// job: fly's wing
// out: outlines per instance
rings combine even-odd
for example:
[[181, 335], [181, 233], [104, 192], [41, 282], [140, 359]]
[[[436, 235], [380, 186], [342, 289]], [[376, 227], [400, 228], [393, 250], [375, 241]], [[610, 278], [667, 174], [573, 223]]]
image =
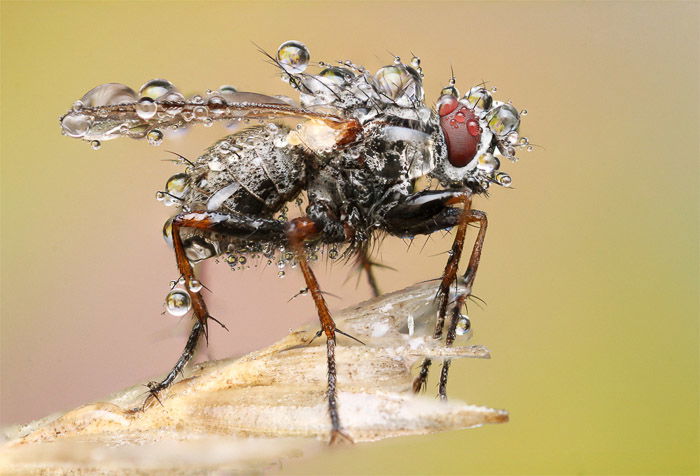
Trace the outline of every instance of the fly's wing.
[[97, 87], [85, 94], [60, 120], [63, 134], [88, 141], [102, 141], [114, 139], [118, 137], [145, 138], [157, 145], [162, 139], [165, 131], [184, 128], [197, 124], [209, 125], [216, 121], [272, 120], [290, 118], [309, 120], [332, 130], [337, 146], [353, 141], [359, 127], [358, 121], [333, 114], [302, 109], [279, 98], [251, 92], [215, 92], [206, 99], [198, 96], [188, 99], [174, 89], [154, 99], [144, 96], [140, 100], [130, 87], [116, 83], [109, 83]]

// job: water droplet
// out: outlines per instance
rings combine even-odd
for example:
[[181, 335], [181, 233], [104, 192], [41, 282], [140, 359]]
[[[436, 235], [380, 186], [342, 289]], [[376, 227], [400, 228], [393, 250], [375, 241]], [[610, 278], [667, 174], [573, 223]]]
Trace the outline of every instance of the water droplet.
[[325, 69], [320, 72], [319, 76], [327, 79], [338, 86], [342, 86], [346, 84], [350, 81], [355, 77], [354, 73], [350, 70], [345, 68], [332, 66]]
[[238, 92], [236, 88], [230, 85], [223, 85], [221, 86], [220, 86], [219, 90], [221, 93], [225, 93], [232, 94]]
[[140, 87], [139, 92], [139, 96], [156, 100], [162, 97], [175, 89], [174, 85], [170, 81], [162, 79], [152, 79]]
[[189, 188], [189, 179], [188, 174], [182, 173], [171, 176], [166, 183], [165, 190], [167, 193], [165, 196], [164, 201], [167, 206], [178, 204], [180, 204], [185, 196]]
[[157, 146], [161, 144], [163, 140], [163, 134], [160, 130], [156, 129], [153, 129], [147, 133], [147, 139], [150, 145]]
[[302, 73], [307, 68], [310, 58], [310, 53], [308, 49], [303, 43], [291, 40], [293, 41], [287, 41], [281, 44], [277, 52], [277, 59], [287, 73], [294, 74]]
[[75, 112], [79, 112], [83, 109], [84, 105], [81, 100], [76, 100], [78, 101], [75, 101], [72, 107], [72, 111]]
[[339, 253], [338, 249], [334, 248], [333, 248], [328, 251], [328, 257], [331, 259], [337, 259], [339, 255]]
[[497, 90], [497, 87], [494, 87], [490, 90], [493, 92], [497, 92], [498, 88]]
[[401, 64], [401, 60], [399, 56], [395, 56], [394, 59], [394, 64]]
[[164, 223], [162, 231], [164, 240], [165, 240], [167, 244], [171, 247], [173, 246], [172, 235], [172, 225], [173, 217], [171, 217]]
[[497, 172], [494, 177], [495, 182], [498, 184], [505, 187], [509, 187], [512, 183], [512, 179], [507, 173], [503, 172]]
[[238, 262], [242, 265], [245, 265], [247, 262], [247, 258], [245, 256], [241, 256], [238, 258]]
[[462, 336], [468, 333], [471, 329], [471, 325], [469, 317], [463, 314], [461, 314], [457, 322], [456, 329], [456, 335]]
[[155, 198], [159, 201], [163, 201], [165, 196], [165, 193], [161, 191], [157, 191], [155, 195]]
[[175, 115], [181, 112], [184, 106], [185, 99], [183, 95], [177, 92], [171, 92], [160, 99], [159, 103], [160, 102], [166, 103], [165, 108], [164, 106], [166, 112], [171, 115]]
[[521, 116], [524, 116], [528, 114], [528, 113], [527, 109], [523, 109], [520, 113]]
[[533, 146], [529, 145], [528, 145], [526, 149], [527, 152], [531, 152], [533, 150]]
[[379, 69], [374, 76], [375, 82], [379, 91], [389, 99], [397, 99], [400, 97], [419, 98], [421, 95], [422, 87], [420, 78], [410, 72], [403, 64], [391, 65], [385, 66]]
[[279, 271], [277, 275], [278, 278], [284, 278], [286, 274], [285, 271]]
[[101, 147], [101, 142], [98, 140], [94, 140], [90, 142], [91, 148], [94, 150], [99, 150]]
[[195, 279], [191, 279], [189, 283], [188, 287], [190, 291], [194, 292], [198, 292], [202, 290], [203, 286], [199, 280]]
[[414, 56], [413, 57], [411, 60], [411, 65], [415, 68], [419, 68], [421, 63], [420, 57]]
[[210, 97], [207, 104], [208, 108], [211, 112], [211, 114], [217, 116], [222, 114], [226, 112], [226, 107], [227, 103], [223, 97], [218, 95], [215, 95]]
[[493, 102], [492, 97], [488, 91], [484, 88], [480, 86], [470, 88], [470, 92], [466, 93], [463, 99], [466, 101], [470, 108], [479, 111], [486, 111], [490, 109]]
[[108, 105], [116, 105], [124, 103], [132, 103], [136, 101], [137, 97], [135, 92], [128, 86], [118, 83], [107, 83], [96, 87], [86, 93], [80, 100], [85, 107], [96, 107]]
[[486, 118], [489, 128], [499, 137], [504, 137], [511, 133], [518, 130], [520, 123], [520, 119], [517, 110], [512, 106], [508, 104], [502, 104], [489, 112]]
[[195, 104], [203, 104], [204, 102], [204, 100], [202, 96], [200, 95], [194, 95], [189, 101]]
[[89, 130], [91, 123], [90, 117], [84, 114], [79, 114], [69, 113], [63, 118], [61, 122], [63, 133], [71, 137], [79, 138], [85, 136]]
[[212, 243], [200, 236], [192, 236], [184, 241], [183, 245], [185, 249], [185, 254], [188, 259], [193, 262], [201, 261], [214, 256], [218, 253], [213, 243]]
[[207, 118], [208, 118], [208, 109], [204, 106], [196, 106], [193, 110], [194, 117], [199, 120], [203, 120]]
[[459, 97], [459, 92], [457, 88], [454, 85], [450, 84], [442, 89], [440, 95], [441, 97], [447, 95], [451, 96], [456, 98]]
[[180, 289], [169, 292], [165, 299], [166, 309], [170, 314], [176, 317], [184, 316], [191, 308], [191, 302], [189, 294], [186, 292]]
[[485, 153], [478, 157], [477, 168], [481, 169], [487, 173], [490, 173], [496, 170], [500, 167], [500, 162], [494, 155], [489, 153]]
[[142, 97], [135, 106], [136, 114], [142, 119], [147, 120], [152, 118], [156, 114], [158, 107], [154, 100], [149, 97]]

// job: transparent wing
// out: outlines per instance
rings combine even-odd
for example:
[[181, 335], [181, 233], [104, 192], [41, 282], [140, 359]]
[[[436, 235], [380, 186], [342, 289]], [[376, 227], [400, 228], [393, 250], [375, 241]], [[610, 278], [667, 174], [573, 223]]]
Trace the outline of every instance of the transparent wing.
[[253, 119], [265, 120], [291, 118], [312, 119], [325, 125], [338, 132], [338, 143], [348, 142], [348, 135], [352, 135], [359, 126], [354, 119], [345, 119], [339, 115], [302, 109], [283, 99], [256, 93], [227, 91], [217, 91], [205, 97], [197, 96], [187, 99], [175, 90], [166, 91], [155, 99], [146, 95], [138, 99], [136, 93], [129, 87], [116, 83], [109, 83], [94, 88], [74, 104], [73, 108], [60, 118], [63, 135], [90, 141], [105, 141], [119, 137], [142, 138], [147, 137], [150, 142], [158, 143], [166, 130], [186, 128], [197, 124], [210, 125], [215, 121], [247, 121]]

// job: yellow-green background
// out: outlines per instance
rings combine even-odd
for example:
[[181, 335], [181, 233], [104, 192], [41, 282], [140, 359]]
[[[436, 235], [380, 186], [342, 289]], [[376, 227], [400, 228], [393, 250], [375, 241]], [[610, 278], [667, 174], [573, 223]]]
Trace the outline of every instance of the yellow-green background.
[[[498, 190], [476, 204], [490, 215], [489, 233], [475, 291], [489, 306], [470, 310], [478, 342], [491, 347], [493, 360], [458, 362], [452, 371], [451, 396], [511, 411], [507, 425], [361, 445], [284, 465], [293, 474], [674, 474], [698, 472], [698, 108], [699, 3], [292, 3], [2, 2], [2, 424], [21, 422], [91, 400], [168, 369], [183, 343], [186, 322], [160, 315], [169, 280], [177, 276], [170, 250], [161, 242], [160, 227], [169, 213], [153, 196], [176, 169], [164, 160], [166, 148], [193, 157], [224, 131], [220, 126], [195, 132], [157, 148], [126, 139], [105, 144], [100, 152], [60, 135], [57, 117], [88, 89], [105, 82], [122, 82], [136, 88], [147, 79], [165, 76], [186, 93], [230, 83], [242, 90], [291, 95], [251, 42], [273, 52], [284, 39], [302, 39], [310, 48], [313, 60], [352, 59], [373, 69], [391, 62], [390, 52], [409, 58], [412, 51], [423, 58], [427, 96], [433, 101], [453, 67], [461, 90], [487, 79], [501, 97], [529, 110], [521, 131], [541, 148], [504, 167], [514, 178], [514, 190]], [[286, 300], [304, 285], [297, 275], [279, 281], [274, 270], [231, 273], [222, 265], [204, 271], [215, 315], [231, 328], [230, 335], [214, 328], [209, 355], [220, 358], [267, 344], [315, 315], [308, 299]], [[436, 236], [421, 253], [422, 238], [409, 251], [401, 240], [385, 240], [381, 260], [401, 270], [380, 272], [382, 288], [389, 290], [438, 275], [451, 238]], [[344, 298], [331, 304], [337, 308], [369, 296], [365, 284], [343, 283], [349, 269], [319, 267], [324, 288]]]

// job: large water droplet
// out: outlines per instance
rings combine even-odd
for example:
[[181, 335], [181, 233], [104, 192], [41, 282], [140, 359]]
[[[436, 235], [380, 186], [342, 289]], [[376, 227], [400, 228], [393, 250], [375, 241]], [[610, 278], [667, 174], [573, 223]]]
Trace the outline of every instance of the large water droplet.
[[191, 308], [191, 300], [188, 293], [182, 290], [172, 290], [166, 297], [165, 301], [167, 312], [176, 317], [184, 316]]
[[491, 173], [499, 168], [500, 164], [499, 160], [492, 154], [486, 153], [479, 156], [477, 164], [477, 168], [481, 169], [487, 173]]
[[90, 117], [84, 114], [69, 113], [62, 119], [61, 123], [64, 134], [65, 134], [71, 137], [79, 138], [85, 136], [89, 130], [91, 123]]
[[158, 107], [152, 98], [148, 97], [142, 97], [135, 106], [136, 112], [139, 117], [145, 120], [151, 119], [155, 115], [157, 111]]
[[277, 58], [279, 62], [287, 73], [296, 74], [303, 72], [307, 67], [310, 59], [310, 53], [308, 49], [303, 43], [294, 40], [284, 42], [278, 49], [277, 54]]
[[160, 98], [175, 89], [174, 85], [170, 81], [162, 79], [152, 79], [140, 87], [139, 92], [139, 96], [148, 98], [155, 100]]
[[136, 102], [137, 96], [135, 92], [128, 86], [118, 83], [108, 83], [96, 87], [86, 93], [80, 100], [85, 107], [96, 107], [108, 105], [116, 105], [124, 103], [131, 103]]
[[374, 76], [375, 84], [383, 99], [391, 102], [395, 101], [401, 106], [408, 106], [411, 104], [410, 100], [420, 100], [422, 97], [422, 86], [420, 78], [417, 74], [413, 74], [402, 64], [395, 64], [380, 68]]
[[505, 137], [510, 133], [518, 130], [520, 122], [518, 111], [511, 104], [502, 104], [488, 113], [487, 118], [489, 128], [499, 137]]

